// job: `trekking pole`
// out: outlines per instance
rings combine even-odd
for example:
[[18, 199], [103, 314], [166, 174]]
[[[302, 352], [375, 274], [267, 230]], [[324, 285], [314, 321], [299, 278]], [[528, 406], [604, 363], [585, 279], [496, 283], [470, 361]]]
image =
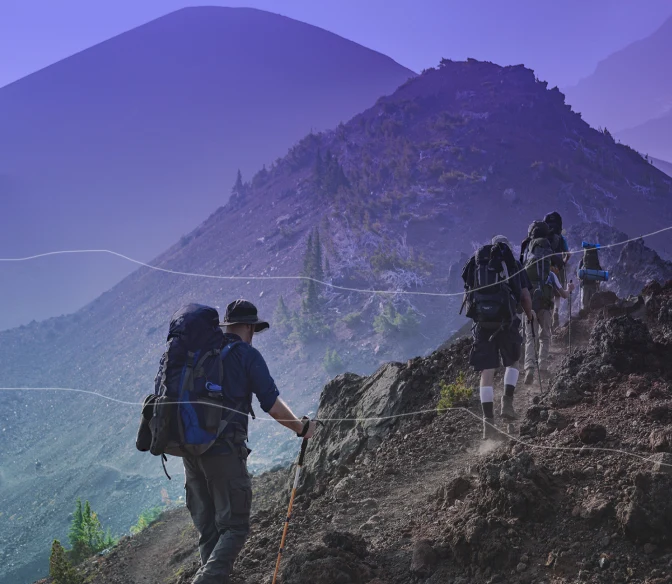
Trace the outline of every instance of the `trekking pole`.
[[536, 344], [536, 336], [534, 330], [533, 321], [530, 321], [530, 327], [533, 340], [533, 344], [535, 356], [535, 361], [538, 374], [540, 389], [540, 393], [543, 393], [543, 389], [539, 363], [538, 354], [538, 350]]
[[[569, 311], [568, 334], [568, 351], [571, 356], [571, 334], [572, 312], [572, 293], [570, 290], [569, 295]], [[573, 280], [570, 280], [570, 284], [573, 283]]]
[[294, 481], [289, 503], [287, 515], [283, 531], [279, 550], [272, 582], [272, 584], [276, 584], [276, 580], [278, 575], [286, 538], [291, 517], [293, 505], [299, 481], [301, 470], [304, 460], [306, 450], [308, 443], [308, 439], [303, 439], [302, 443]]

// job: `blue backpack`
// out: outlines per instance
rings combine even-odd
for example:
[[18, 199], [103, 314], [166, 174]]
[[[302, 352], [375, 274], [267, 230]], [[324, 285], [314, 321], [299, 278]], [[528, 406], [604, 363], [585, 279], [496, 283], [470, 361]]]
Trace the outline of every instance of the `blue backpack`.
[[143, 414], [136, 444], [139, 450], [149, 452], [165, 461], [165, 454], [176, 456], [199, 456], [206, 452], [215, 442], [238, 412], [250, 412], [249, 399], [228, 409], [224, 404], [229, 402], [223, 394], [222, 385], [224, 368], [227, 357], [239, 342], [225, 344], [223, 332], [219, 324], [219, 315], [214, 308], [196, 304], [190, 304], [177, 311], [171, 319], [166, 350], [161, 359], [159, 369], [155, 379], [155, 391], [143, 402]]

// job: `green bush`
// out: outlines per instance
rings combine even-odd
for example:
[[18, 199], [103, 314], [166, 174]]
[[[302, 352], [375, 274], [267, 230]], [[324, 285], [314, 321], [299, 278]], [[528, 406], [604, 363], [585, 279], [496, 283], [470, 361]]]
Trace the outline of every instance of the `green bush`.
[[83, 584], [83, 578], [70, 563], [67, 558], [66, 552], [58, 540], [54, 540], [52, 544], [50, 558], [49, 576], [53, 579], [54, 584]]
[[330, 331], [330, 330], [320, 315], [312, 315], [308, 314], [304, 311], [301, 312], [295, 312], [292, 319], [293, 331], [289, 336], [290, 343], [299, 344], [306, 344], [312, 341], [325, 339]]
[[440, 380], [440, 388], [441, 388], [439, 401], [437, 405], [437, 410], [440, 414], [448, 409], [468, 405], [470, 399], [473, 393], [471, 388], [466, 384], [464, 372], [460, 372], [457, 377], [454, 383], [449, 384], [444, 380]]
[[87, 500], [83, 506], [80, 498], [76, 499], [76, 508], [69, 531], [68, 538], [72, 548], [69, 552], [69, 556], [72, 562], [76, 564], [93, 555], [103, 550], [115, 546], [118, 540], [113, 538], [109, 530], [104, 531], [96, 513], [92, 511], [90, 504]]
[[388, 303], [384, 307], [382, 312], [374, 318], [374, 329], [377, 333], [385, 335], [394, 335], [406, 337], [411, 336], [418, 332], [419, 324], [419, 320], [416, 312], [412, 309], [408, 309], [402, 313], [398, 311], [392, 304]]
[[326, 371], [331, 375], [336, 375], [344, 371], [344, 367], [343, 363], [335, 348], [332, 352], [328, 347], [323, 360], [323, 365]]
[[352, 330], [363, 324], [362, 316], [361, 312], [351, 312], [343, 317], [343, 321], [346, 326], [347, 327]]
[[140, 514], [137, 523], [130, 528], [130, 533], [134, 535], [139, 533], [148, 527], [159, 518], [164, 509], [160, 506], [156, 506], [145, 510]]

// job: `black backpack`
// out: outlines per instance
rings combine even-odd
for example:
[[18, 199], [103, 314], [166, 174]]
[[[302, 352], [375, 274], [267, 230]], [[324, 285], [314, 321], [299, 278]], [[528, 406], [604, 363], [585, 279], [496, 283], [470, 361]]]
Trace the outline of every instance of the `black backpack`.
[[562, 218], [560, 214], [556, 211], [555, 211], [548, 214], [544, 217], [544, 221], [548, 226], [551, 234], [560, 235], [562, 234]]
[[583, 265], [582, 263], [584, 269], [597, 270], [602, 270], [599, 260], [598, 255], [598, 250], [596, 246], [591, 247], [584, 248]]
[[238, 343], [224, 344], [224, 334], [219, 324], [219, 315], [214, 308], [196, 304], [190, 304], [177, 311], [171, 319], [166, 350], [161, 359], [158, 372], [155, 379], [155, 393], [146, 398], [143, 404], [143, 415], [136, 445], [140, 451], [149, 451], [154, 455], [199, 456], [211, 447], [238, 412], [251, 412], [251, 396], [243, 403], [234, 404], [230, 409], [223, 404], [230, 403], [223, 393], [222, 385], [224, 368], [227, 357]]
[[464, 267], [462, 275], [465, 286], [465, 297], [463, 305], [467, 307], [466, 316], [484, 327], [496, 328], [513, 320], [517, 301], [514, 295], [510, 279], [516, 272], [516, 264], [510, 248], [501, 242], [495, 245], [486, 245], [477, 250]]
[[554, 289], [549, 280], [551, 272], [551, 260], [553, 253], [549, 240], [543, 237], [539, 237], [530, 241], [525, 252], [523, 264], [526, 270], [529, 279], [533, 287], [532, 294], [532, 300], [533, 310], [549, 309], [553, 306], [554, 298]]

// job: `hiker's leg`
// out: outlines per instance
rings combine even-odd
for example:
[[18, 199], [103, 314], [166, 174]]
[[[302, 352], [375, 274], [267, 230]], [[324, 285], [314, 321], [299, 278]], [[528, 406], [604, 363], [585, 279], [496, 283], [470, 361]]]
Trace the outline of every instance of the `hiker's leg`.
[[538, 323], [538, 319], [533, 320], [534, 331], [534, 335], [532, 334], [530, 322], [525, 315], [523, 318], [525, 345], [525, 356], [524, 367], [526, 371], [534, 371], [535, 367], [536, 367], [535, 358], [537, 351], [535, 345], [535, 340], [539, 330]]
[[516, 417], [513, 407], [513, 399], [515, 388], [519, 375], [518, 364], [521, 356], [522, 338], [520, 334], [520, 323], [516, 319], [511, 327], [502, 333], [499, 340], [499, 347], [502, 363], [506, 367], [504, 375], [504, 394], [501, 399], [501, 404], [500, 415], [504, 418], [512, 419]]
[[217, 529], [215, 523], [215, 508], [211, 499], [206, 478], [199, 466], [197, 458], [183, 457], [185, 472], [186, 505], [190, 512], [194, 524], [199, 534], [199, 549], [202, 566], [206, 563], [218, 539]]
[[559, 308], [559, 301], [556, 301], [554, 305], [552, 319], [552, 327], [553, 329], [557, 329], [560, 325]]
[[482, 406], [484, 423], [483, 434], [484, 439], [492, 437], [493, 433], [498, 434], [493, 426], [494, 420], [494, 409], [493, 404], [494, 396], [493, 385], [495, 368], [499, 366], [499, 354], [496, 342], [489, 339], [496, 330], [490, 329], [484, 329], [476, 324], [472, 330], [473, 340], [469, 361], [473, 368], [477, 371], [481, 371], [480, 388], [480, 397]]
[[244, 544], [249, 532], [249, 520], [252, 496], [251, 481], [246, 465], [247, 451], [244, 444], [234, 446], [234, 453], [223, 455], [201, 456], [201, 464], [207, 478], [209, 488], [215, 507], [215, 521], [218, 533], [218, 539], [206, 564], [198, 572], [192, 584], [220, 584], [226, 581], [232, 571], [234, 562]]
[[552, 310], [540, 310], [537, 314], [537, 318], [539, 326], [538, 334], [539, 342], [539, 366], [542, 371], [548, 371], [549, 365], [549, 357], [551, 337]]
[[494, 414], [493, 404], [494, 400], [494, 379], [495, 369], [488, 369], [481, 372], [479, 393], [484, 417], [489, 418], [493, 418]]

